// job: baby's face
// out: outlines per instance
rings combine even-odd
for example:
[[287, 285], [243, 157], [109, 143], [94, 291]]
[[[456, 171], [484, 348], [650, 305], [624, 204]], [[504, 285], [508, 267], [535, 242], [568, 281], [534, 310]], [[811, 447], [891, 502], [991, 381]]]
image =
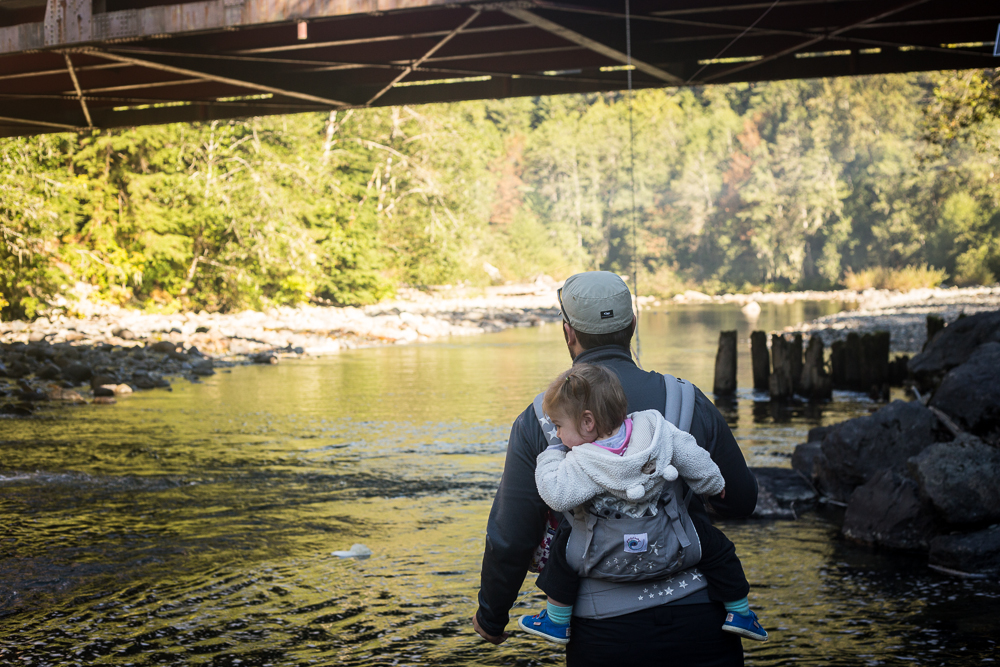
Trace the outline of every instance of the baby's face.
[[577, 424], [574, 420], [561, 413], [555, 413], [549, 416], [553, 424], [557, 429], [557, 435], [565, 446], [571, 449], [582, 444], [593, 442], [594, 438], [587, 433], [581, 433], [581, 424]]

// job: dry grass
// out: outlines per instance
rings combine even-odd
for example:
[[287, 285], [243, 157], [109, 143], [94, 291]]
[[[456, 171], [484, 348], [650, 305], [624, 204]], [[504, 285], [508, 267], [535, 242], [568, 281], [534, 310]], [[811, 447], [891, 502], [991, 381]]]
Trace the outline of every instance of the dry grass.
[[886, 289], [904, 291], [920, 288], [936, 287], [949, 277], [944, 270], [922, 265], [920, 266], [908, 266], [902, 269], [880, 268], [865, 269], [857, 273], [849, 270], [846, 274], [844, 280], [846, 287], [853, 290], [876, 289]]

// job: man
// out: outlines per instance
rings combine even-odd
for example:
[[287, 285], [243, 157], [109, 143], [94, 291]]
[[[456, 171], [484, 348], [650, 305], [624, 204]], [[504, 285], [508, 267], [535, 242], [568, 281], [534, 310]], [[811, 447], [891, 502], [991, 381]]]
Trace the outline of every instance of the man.
[[[629, 662], [649, 660], [647, 664], [732, 667], [743, 665], [742, 647], [738, 636], [720, 630], [726, 614], [721, 603], [710, 601], [697, 573], [679, 573], [671, 579], [685, 586], [648, 582], [619, 584], [591, 579], [582, 580], [581, 596], [587, 596], [586, 604], [578, 605], [566, 654], [569, 667], [614, 664], [626, 656]], [[512, 425], [503, 475], [489, 516], [477, 613], [473, 619], [474, 629], [485, 639], [497, 645], [509, 636], [504, 630], [533, 554], [543, 534], [548, 509], [536, 490], [534, 473], [537, 455], [548, 445], [531, 404]], [[619, 276], [605, 271], [574, 274], [559, 292], [565, 340], [573, 362], [603, 365], [617, 374], [627, 395], [629, 412], [653, 409], [664, 412], [666, 392], [662, 375], [640, 370], [631, 358], [630, 345], [636, 322], [629, 290]], [[724, 418], [703, 393], [697, 390], [691, 432], [700, 446], [708, 451], [726, 479], [725, 497], [712, 499], [713, 508], [723, 517], [747, 517], [755, 510], [757, 485]], [[703, 502], [695, 495], [688, 510], [708, 520]], [[649, 588], [659, 597], [650, 597]]]

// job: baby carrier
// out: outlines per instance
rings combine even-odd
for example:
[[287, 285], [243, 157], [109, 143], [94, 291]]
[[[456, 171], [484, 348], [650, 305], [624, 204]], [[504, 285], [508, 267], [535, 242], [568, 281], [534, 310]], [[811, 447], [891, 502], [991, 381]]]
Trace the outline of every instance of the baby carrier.
[[[581, 507], [565, 513], [573, 528], [567, 547], [567, 561], [583, 577], [623, 582], [659, 578], [690, 568], [701, 560], [701, 545], [687, 509], [693, 493], [681, 478], [666, 484], [659, 500], [657, 515], [635, 518], [622, 514], [599, 516]], [[692, 383], [664, 374], [666, 393], [664, 418], [685, 433], [690, 430], [695, 402], [695, 392]], [[542, 408], [543, 393], [534, 400], [534, 411], [549, 444], [561, 444], [551, 423], [546, 420]], [[545, 537], [531, 564], [540, 572], [548, 557], [547, 551], [554, 530], [551, 516]]]

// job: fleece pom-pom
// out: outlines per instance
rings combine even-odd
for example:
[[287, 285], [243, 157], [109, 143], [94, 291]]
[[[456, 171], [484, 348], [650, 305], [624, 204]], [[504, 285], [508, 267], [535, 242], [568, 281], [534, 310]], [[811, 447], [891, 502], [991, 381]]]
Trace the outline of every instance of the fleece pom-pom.
[[671, 482], [678, 478], [678, 472], [676, 468], [672, 465], [667, 464], [662, 472], [662, 476], [666, 481]]
[[645, 488], [641, 485], [637, 485], [631, 487], [627, 489], [626, 494], [628, 499], [633, 501], [637, 501], [641, 499], [645, 493]]

